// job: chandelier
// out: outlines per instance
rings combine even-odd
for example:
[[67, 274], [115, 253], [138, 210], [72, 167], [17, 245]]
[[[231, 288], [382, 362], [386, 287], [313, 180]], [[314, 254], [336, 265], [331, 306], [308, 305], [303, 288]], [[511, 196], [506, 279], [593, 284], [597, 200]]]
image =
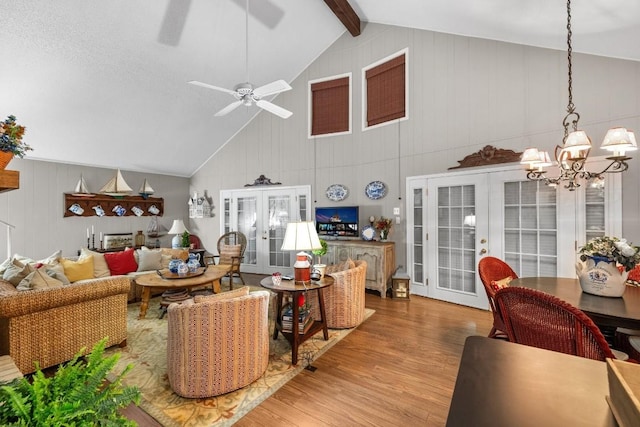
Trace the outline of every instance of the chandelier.
[[[578, 129], [578, 123], [580, 116], [575, 110], [572, 97], [572, 85], [571, 0], [567, 0], [567, 48], [568, 70], [568, 97], [567, 114], [563, 120], [564, 134], [562, 146], [556, 146], [554, 156], [556, 162], [552, 162], [548, 152], [539, 150], [535, 148], [527, 148], [524, 152], [520, 163], [526, 165], [527, 179], [534, 181], [541, 181], [550, 186], [556, 186], [562, 182], [571, 192], [580, 186], [578, 179], [589, 180], [595, 179], [602, 180], [605, 173], [619, 173], [627, 170], [630, 157], [626, 156], [627, 152], [637, 150], [637, 145], [633, 131], [620, 127], [609, 129], [600, 148], [608, 151], [612, 154], [605, 158], [611, 162], [603, 169], [598, 172], [587, 171], [585, 165], [591, 149], [591, 140], [584, 131]], [[557, 164], [560, 173], [554, 177], [547, 176], [547, 171], [543, 168]]]

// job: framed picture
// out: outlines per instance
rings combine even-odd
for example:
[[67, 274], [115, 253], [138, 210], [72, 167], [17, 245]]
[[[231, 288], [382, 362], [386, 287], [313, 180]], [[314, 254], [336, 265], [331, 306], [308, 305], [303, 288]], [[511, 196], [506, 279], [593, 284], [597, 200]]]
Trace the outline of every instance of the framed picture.
[[104, 234], [103, 245], [104, 249], [111, 249], [129, 247], [133, 247], [133, 233], [115, 233], [111, 234]]

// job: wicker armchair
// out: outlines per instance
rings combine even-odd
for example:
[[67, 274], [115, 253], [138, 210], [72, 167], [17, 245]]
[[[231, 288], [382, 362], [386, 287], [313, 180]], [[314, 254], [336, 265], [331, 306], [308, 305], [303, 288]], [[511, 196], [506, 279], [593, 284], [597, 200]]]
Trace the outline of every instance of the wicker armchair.
[[[248, 294], [248, 288], [244, 287], [233, 291], [206, 297], [196, 297], [196, 302], [188, 301], [181, 304], [172, 303], [168, 308], [167, 369], [169, 383], [176, 394], [188, 398], [201, 398], [219, 395], [244, 387], [261, 377], [266, 370], [269, 358], [269, 332], [268, 319], [269, 293], [265, 291], [258, 291]], [[246, 295], [237, 296], [240, 292]]]
[[[240, 232], [235, 231], [223, 234], [218, 240], [217, 245], [218, 255], [213, 255], [205, 256], [205, 260], [209, 263], [229, 266], [229, 272], [223, 277], [228, 277], [230, 289], [233, 289], [233, 278], [237, 276], [244, 286], [245, 282], [240, 271], [241, 264], [247, 244], [246, 236]], [[217, 264], [214, 260], [218, 258]]]
[[[334, 284], [323, 290], [323, 294], [328, 327], [333, 329], [350, 328], [358, 326], [362, 321], [364, 317], [365, 299], [365, 286], [367, 263], [363, 260], [356, 260], [354, 268], [339, 271], [335, 271], [342, 267], [338, 265], [328, 265], [325, 274], [331, 276], [334, 280]], [[309, 302], [311, 306], [311, 314], [315, 319], [319, 319], [319, 307], [316, 292], [309, 292]]]
[[480, 278], [484, 286], [489, 302], [490, 307], [494, 318], [493, 325], [488, 337], [493, 338], [507, 338], [503, 321], [494, 299], [496, 291], [492, 285], [492, 282], [502, 280], [508, 277], [512, 279], [518, 278], [518, 275], [512, 270], [510, 266], [503, 261], [494, 257], [486, 256], [481, 259], [478, 265], [478, 270]]
[[602, 361], [606, 358], [616, 358], [601, 332], [591, 319], [579, 309], [556, 297], [537, 290], [521, 287], [507, 287], [496, 291], [495, 299], [501, 313], [509, 340], [513, 342], [559, 352]]

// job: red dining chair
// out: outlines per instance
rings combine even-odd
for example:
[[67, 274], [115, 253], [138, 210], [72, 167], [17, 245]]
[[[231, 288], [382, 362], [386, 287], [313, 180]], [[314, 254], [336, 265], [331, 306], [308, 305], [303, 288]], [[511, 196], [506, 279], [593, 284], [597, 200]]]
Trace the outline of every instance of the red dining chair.
[[498, 288], [503, 286], [500, 282], [504, 283], [505, 279], [509, 280], [518, 278], [518, 275], [512, 270], [510, 266], [500, 259], [490, 256], [486, 256], [481, 259], [478, 265], [478, 270], [480, 278], [484, 286], [487, 295], [494, 320], [493, 325], [488, 337], [493, 338], [499, 338], [506, 339], [507, 337], [502, 319], [494, 299], [495, 293]]
[[495, 295], [495, 301], [501, 313], [509, 341], [526, 345], [602, 361], [606, 358], [616, 359], [616, 356], [609, 346], [604, 336], [595, 324], [585, 313], [568, 303], [552, 295], [533, 289], [521, 287], [506, 287], [497, 291]]

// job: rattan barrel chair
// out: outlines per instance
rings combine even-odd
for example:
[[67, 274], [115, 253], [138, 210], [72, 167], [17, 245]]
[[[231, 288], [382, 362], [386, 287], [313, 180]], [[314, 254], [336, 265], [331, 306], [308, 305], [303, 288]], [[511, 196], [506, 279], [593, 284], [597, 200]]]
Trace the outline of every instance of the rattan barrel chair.
[[481, 259], [478, 265], [478, 272], [485, 289], [493, 316], [493, 326], [488, 336], [491, 338], [499, 338], [506, 339], [507, 335], [504, 328], [504, 324], [494, 299], [498, 286], [494, 283], [510, 278], [509, 280], [518, 278], [518, 276], [508, 264], [498, 258], [487, 256]]
[[512, 342], [597, 360], [603, 361], [607, 358], [614, 359], [628, 356], [620, 351], [618, 358], [609, 346], [605, 338], [597, 326], [586, 314], [576, 307], [552, 295], [533, 289], [513, 286], [500, 289], [495, 294], [495, 300], [502, 316], [508, 338]]
[[205, 255], [205, 261], [209, 264], [225, 265], [229, 266], [229, 270], [225, 276], [229, 279], [229, 284], [231, 290], [233, 288], [234, 277], [238, 277], [244, 286], [245, 283], [240, 270], [247, 244], [247, 240], [245, 235], [238, 231], [232, 231], [224, 234], [218, 239], [217, 246], [218, 255]]

